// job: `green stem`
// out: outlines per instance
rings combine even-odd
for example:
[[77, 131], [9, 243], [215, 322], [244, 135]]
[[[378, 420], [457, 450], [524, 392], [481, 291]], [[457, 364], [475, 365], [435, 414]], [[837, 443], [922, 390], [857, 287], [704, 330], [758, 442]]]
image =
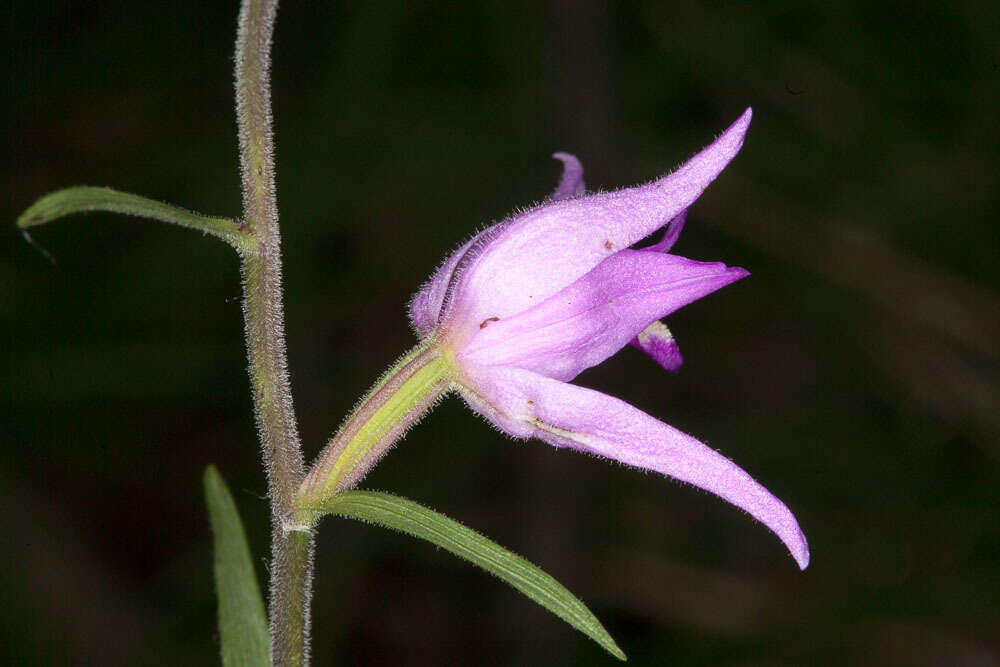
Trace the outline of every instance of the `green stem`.
[[278, 0], [242, 0], [236, 47], [236, 106], [244, 205], [244, 224], [257, 242], [257, 252], [244, 254], [242, 269], [244, 288], [244, 313], [255, 413], [267, 475], [272, 513], [272, 552], [269, 618], [273, 666], [299, 666], [308, 664], [309, 605], [312, 571], [312, 535], [300, 532], [288, 532], [284, 519], [291, 512], [296, 491], [303, 477], [304, 468], [291, 395], [285, 348], [281, 283], [280, 243], [273, 159], [274, 152], [269, 81], [270, 51]]
[[309, 531], [288, 531], [282, 528], [272, 534], [271, 589], [270, 614], [271, 658], [273, 666], [303, 666], [309, 664], [309, 612], [313, 574], [313, 534]]
[[303, 483], [296, 502], [297, 512], [294, 516], [294, 523], [304, 527], [311, 526], [320, 515], [313, 511], [331, 497], [353, 487], [377, 461], [447, 390], [450, 384], [450, 370], [436, 341], [430, 340], [416, 347], [398, 361], [376, 384], [361, 401], [320, 455]]

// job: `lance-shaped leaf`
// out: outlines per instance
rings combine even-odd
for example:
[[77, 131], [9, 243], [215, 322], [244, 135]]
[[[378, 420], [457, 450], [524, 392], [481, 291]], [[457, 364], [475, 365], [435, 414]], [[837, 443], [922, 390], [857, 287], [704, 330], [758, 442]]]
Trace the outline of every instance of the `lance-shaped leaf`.
[[206, 497], [214, 539], [214, 564], [218, 603], [218, 622], [223, 667], [267, 667], [270, 663], [270, 643], [265, 610], [244, 530], [234, 501], [218, 470], [210, 464], [205, 471], [204, 480]]
[[527, 561], [476, 532], [441, 514], [407, 499], [385, 493], [366, 491], [349, 491], [338, 494], [327, 500], [316, 511], [353, 518], [381, 525], [428, 541], [490, 572], [553, 613], [595, 641], [618, 659], [625, 660], [625, 655], [598, 620], [584, 604], [553, 578]]
[[242, 231], [239, 222], [225, 218], [208, 216], [144, 197], [103, 187], [78, 186], [59, 190], [45, 195], [34, 203], [19, 217], [17, 224], [22, 230], [43, 224], [71, 214], [94, 211], [107, 211], [157, 220], [201, 231], [224, 240], [242, 253], [253, 251], [256, 245], [252, 237]]

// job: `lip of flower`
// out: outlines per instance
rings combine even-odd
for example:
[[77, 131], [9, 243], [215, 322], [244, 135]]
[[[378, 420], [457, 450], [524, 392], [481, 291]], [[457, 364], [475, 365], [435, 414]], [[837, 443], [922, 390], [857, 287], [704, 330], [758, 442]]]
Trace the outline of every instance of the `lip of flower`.
[[[506, 434], [519, 438], [536, 437], [558, 447], [568, 447], [661, 473], [701, 487], [742, 508], [766, 525], [782, 540], [803, 570], [809, 562], [808, 546], [798, 523], [785, 505], [730, 460], [695, 439], [613, 397], [568, 383], [580, 372], [603, 361], [631, 342], [673, 372], [681, 362], [675, 340], [659, 319], [679, 308], [749, 274], [746, 270], [717, 263], [701, 263], [668, 253], [681, 231], [687, 209], [739, 151], [752, 114], [749, 108], [724, 134], [673, 173], [644, 186], [585, 196], [581, 165], [573, 155], [555, 154], [564, 164], [563, 179], [548, 202], [479, 233], [450, 256], [411, 302], [411, 320], [421, 338], [437, 341], [454, 386], [473, 409]], [[629, 248], [662, 227], [667, 227], [661, 241], [642, 249]]]

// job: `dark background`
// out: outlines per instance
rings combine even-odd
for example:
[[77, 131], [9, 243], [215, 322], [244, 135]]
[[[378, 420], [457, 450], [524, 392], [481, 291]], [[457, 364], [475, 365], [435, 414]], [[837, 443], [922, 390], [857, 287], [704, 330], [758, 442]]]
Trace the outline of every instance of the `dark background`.
[[[276, 30], [274, 89], [290, 366], [306, 453], [312, 458], [359, 395], [414, 341], [405, 316], [407, 300], [445, 254], [478, 227], [548, 195], [560, 175], [554, 149], [580, 155], [591, 187], [614, 188], [649, 180], [686, 160], [752, 104], [756, 112], [743, 152], [694, 207], [676, 253], [748, 267], [754, 275], [670, 317], [687, 362], [675, 378], [629, 348], [577, 381], [613, 393], [720, 449], [785, 500], [811, 540], [813, 564], [802, 574], [772, 534], [718, 498], [660, 477], [540, 444], [510, 442], [451, 398], [426, 418], [362, 484], [412, 498], [459, 519], [542, 566], [590, 604], [636, 665], [1000, 665], [1000, 273], [998, 269], [998, 135], [1000, 6], [993, 2], [602, 3], [555, 0], [549, 3], [481, 2], [446, 9], [440, 3], [284, 3]], [[13, 221], [37, 196], [73, 184], [109, 185], [221, 216], [241, 214], [230, 72], [237, 2], [130, 3], [15, 0], [3, 7], [2, 194], [0, 201], [0, 430], [0, 660], [6, 664], [211, 664], [217, 660], [209, 534], [200, 481], [205, 465], [215, 462], [231, 484], [264, 578], [269, 527], [245, 370], [237, 259], [225, 245], [185, 230], [106, 214], [79, 216], [34, 233], [56, 264], [21, 240]], [[432, 546], [358, 523], [330, 519], [319, 533], [313, 644], [316, 665], [454, 664], [611, 665], [599, 648], [506, 586]]]

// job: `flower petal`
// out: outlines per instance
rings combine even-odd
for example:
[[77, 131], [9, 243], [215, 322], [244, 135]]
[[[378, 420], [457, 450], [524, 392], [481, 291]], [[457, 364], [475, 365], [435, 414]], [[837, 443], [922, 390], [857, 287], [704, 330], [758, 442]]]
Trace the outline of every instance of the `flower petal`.
[[[702, 488], [745, 510], [775, 533], [803, 570], [809, 563], [808, 543], [794, 516], [784, 504], [729, 459], [695, 439], [618, 399], [596, 391], [561, 382], [527, 371], [511, 368], [476, 369], [469, 381], [475, 385], [462, 392], [473, 408], [481, 412], [503, 430], [517, 437], [535, 436], [559, 447], [568, 447], [645, 469], [656, 471]], [[484, 399], [490, 403], [489, 413], [480, 409]]]
[[574, 155], [563, 152], [555, 152], [552, 157], [563, 162], [563, 172], [561, 180], [555, 191], [549, 198], [553, 201], [571, 198], [581, 195], [585, 192], [585, 184], [583, 178], [583, 168], [581, 163]]
[[[455, 274], [455, 270], [476, 241], [492, 232], [496, 225], [476, 235], [454, 252], [440, 265], [431, 278], [412, 298], [410, 304], [410, 317], [413, 327], [420, 337], [425, 337], [436, 328], [449, 285]], [[573, 154], [558, 152], [552, 156], [563, 163], [563, 173], [559, 184], [550, 199], [555, 200], [571, 198], [583, 194], [585, 190], [582, 164]]]
[[641, 240], [665, 224], [691, 205], [739, 151], [751, 117], [748, 110], [713, 143], [671, 174], [644, 186], [550, 202], [509, 219], [484, 251], [465, 267], [454, 290], [455, 297], [443, 310], [442, 323], [452, 327], [473, 327], [488, 317], [508, 317], [546, 299], [585, 274], [608, 256]]
[[476, 331], [457, 351], [458, 362], [482, 365], [508, 365], [531, 370], [567, 382], [584, 370], [601, 362], [618, 351], [652, 322], [691, 302], [747, 275], [747, 270], [718, 263], [703, 263], [673, 255], [643, 250], [623, 250], [608, 258], [583, 277], [543, 302], [509, 318], [485, 318]]
[[495, 227], [490, 227], [480, 232], [456, 250], [438, 267], [433, 275], [412, 298], [410, 304], [410, 318], [414, 329], [421, 338], [425, 337], [437, 327], [444, 301], [456, 269], [469, 252], [479, 241], [493, 233]]
[[677, 373], [683, 363], [683, 358], [675, 338], [667, 326], [662, 321], [655, 321], [647, 327], [628, 343], [645, 352], [664, 369], [673, 373]]
[[664, 234], [660, 241], [646, 249], [662, 252], [669, 252], [678, 239], [686, 221], [688, 209], [684, 209], [669, 222], [666, 226]]

